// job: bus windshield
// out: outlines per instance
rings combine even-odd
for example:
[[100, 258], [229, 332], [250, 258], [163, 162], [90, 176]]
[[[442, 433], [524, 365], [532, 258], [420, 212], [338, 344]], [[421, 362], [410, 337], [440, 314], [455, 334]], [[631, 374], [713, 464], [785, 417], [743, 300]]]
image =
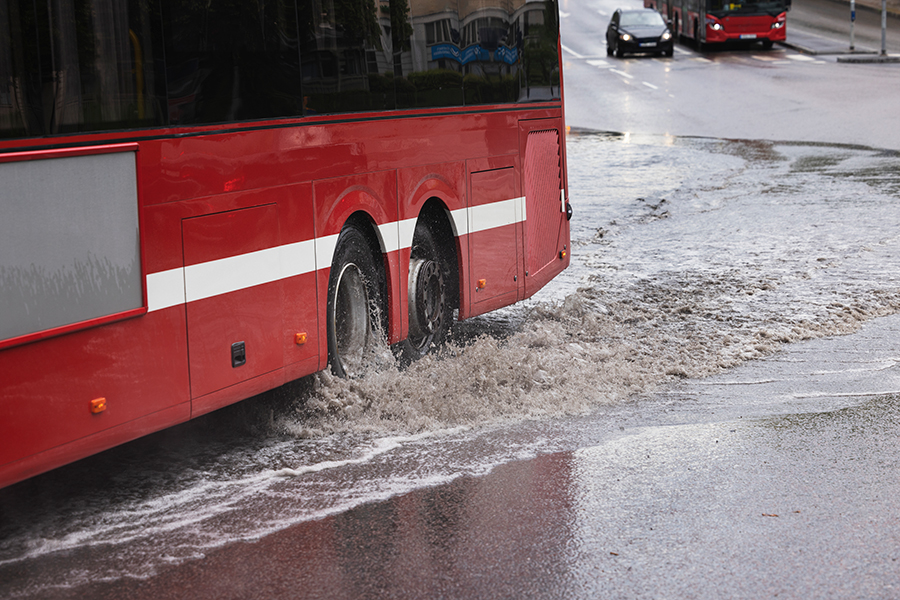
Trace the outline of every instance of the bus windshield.
[[777, 14], [785, 11], [787, 2], [783, 0], [708, 0], [707, 8], [707, 12], [719, 14]]

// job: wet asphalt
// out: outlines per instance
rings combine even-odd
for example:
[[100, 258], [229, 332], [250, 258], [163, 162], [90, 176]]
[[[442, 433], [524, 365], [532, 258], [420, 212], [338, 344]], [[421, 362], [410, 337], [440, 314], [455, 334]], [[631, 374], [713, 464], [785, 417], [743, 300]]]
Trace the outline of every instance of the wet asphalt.
[[794, 344], [781, 353], [702, 380], [691, 380], [618, 411], [618, 431], [599, 434], [596, 444], [504, 465], [483, 477], [463, 477], [445, 485], [420, 490], [299, 525], [254, 542], [234, 544], [165, 571], [153, 579], [99, 583], [79, 589], [79, 597], [106, 598], [896, 598], [900, 593], [900, 388], [900, 315], [871, 321], [855, 334]]

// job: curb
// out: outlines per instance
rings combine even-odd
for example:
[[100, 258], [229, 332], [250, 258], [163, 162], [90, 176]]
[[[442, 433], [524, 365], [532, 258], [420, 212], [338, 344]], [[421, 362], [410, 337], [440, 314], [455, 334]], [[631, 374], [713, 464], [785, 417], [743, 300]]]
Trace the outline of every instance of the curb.
[[844, 63], [864, 64], [865, 63], [900, 63], [900, 55], [870, 55], [841, 56], [837, 58], [837, 62]]
[[810, 45], [790, 40], [777, 42], [778, 45], [809, 55], [817, 56], [854, 55], [859, 55], [865, 57], [870, 57], [878, 53], [876, 49], [862, 48], [858, 48], [851, 50], [847, 47], [839, 48], [840, 44], [836, 43], [827, 44], [818, 48], [813, 47]]
[[[856, 11], [863, 10], [870, 12], [874, 12], [880, 15], [882, 11], [880, 0], [856, 0], [855, 5]], [[900, 6], [890, 6], [897, 3], [889, 1], [886, 9], [887, 17], [900, 18]], [[836, 3], [845, 5], [849, 8], [850, 4], [849, 0], [831, 0]]]

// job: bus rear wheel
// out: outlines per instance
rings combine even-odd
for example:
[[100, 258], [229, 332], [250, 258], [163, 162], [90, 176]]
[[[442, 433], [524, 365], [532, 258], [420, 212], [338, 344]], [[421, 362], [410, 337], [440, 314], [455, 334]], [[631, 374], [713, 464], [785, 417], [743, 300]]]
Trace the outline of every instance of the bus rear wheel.
[[339, 377], [357, 377], [364, 373], [367, 358], [381, 338], [381, 270], [377, 267], [373, 258], [373, 252], [362, 231], [354, 225], [345, 225], [337, 241], [329, 279], [327, 313], [328, 354], [332, 372]]
[[416, 226], [411, 253], [408, 286], [409, 331], [407, 339], [397, 345], [402, 363], [407, 364], [424, 356], [434, 347], [439, 346], [445, 342], [453, 319], [453, 314], [448, 282], [450, 268], [443, 259], [430, 227], [420, 219]]

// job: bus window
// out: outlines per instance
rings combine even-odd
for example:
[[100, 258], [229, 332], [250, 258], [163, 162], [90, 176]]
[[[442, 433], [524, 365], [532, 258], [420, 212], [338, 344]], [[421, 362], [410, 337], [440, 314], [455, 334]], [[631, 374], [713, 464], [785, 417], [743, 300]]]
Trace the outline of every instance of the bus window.
[[[427, 0], [410, 0], [410, 19], [412, 34], [400, 44], [395, 39], [395, 55], [400, 55], [404, 77], [396, 84], [398, 105], [404, 107], [466, 106], [524, 101], [539, 101], [559, 98], [559, 77], [556, 38], [558, 29], [556, 4], [552, 2], [509, 3], [490, 0], [480, 3], [443, 3], [438, 6]], [[394, 31], [399, 25], [393, 22]]]
[[163, 12], [166, 53], [166, 75], [168, 91], [168, 112], [170, 124], [213, 123], [301, 115], [301, 105], [297, 25], [293, 4], [274, 0], [263, 0], [251, 3], [198, 3], [181, 0], [171, 0]]
[[166, 124], [158, 89], [164, 82], [155, 79], [153, 65], [161, 45], [153, 38], [153, 18], [146, 2], [131, 1], [94, 3], [83, 0], [63, 0], [51, 3], [11, 1], [0, 3], [0, 138], [46, 135]]
[[390, 19], [387, 2], [379, 2], [379, 11], [374, 0], [323, 0], [319, 2], [299, 0], [302, 74], [302, 82], [305, 114], [334, 113], [387, 110], [395, 107], [393, 89], [393, 58], [391, 50]]

